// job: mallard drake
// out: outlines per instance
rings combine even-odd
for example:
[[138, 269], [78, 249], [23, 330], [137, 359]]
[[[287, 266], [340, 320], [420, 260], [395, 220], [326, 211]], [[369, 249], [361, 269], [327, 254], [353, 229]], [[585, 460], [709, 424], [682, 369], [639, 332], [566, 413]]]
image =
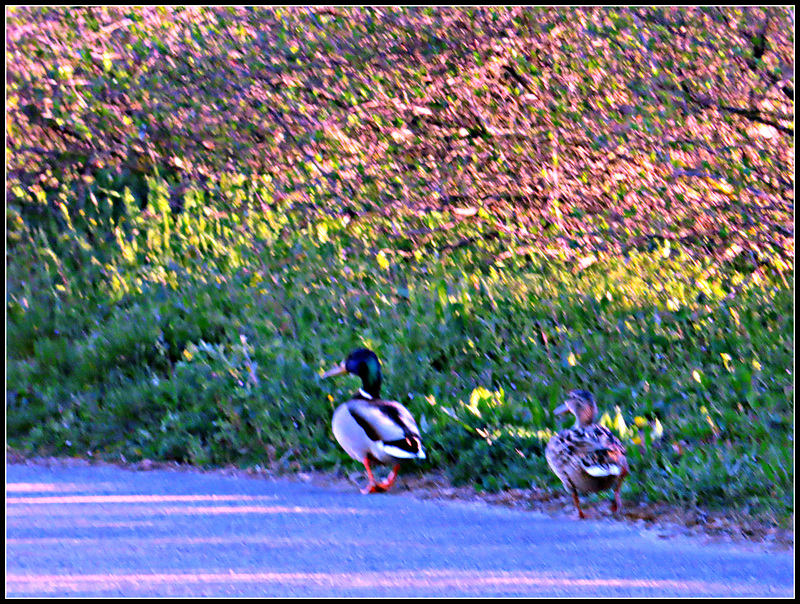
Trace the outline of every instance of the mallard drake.
[[[366, 469], [369, 481], [362, 493], [386, 492], [393, 485], [400, 467], [400, 461], [406, 459], [422, 459], [426, 457], [417, 423], [409, 411], [401, 403], [380, 399], [382, 377], [380, 363], [375, 353], [368, 349], [357, 349], [349, 354], [345, 361], [323, 374], [322, 379], [348, 372], [361, 378], [362, 386], [353, 398], [336, 409], [333, 416], [332, 428], [337, 441], [352, 458], [363, 463]], [[378, 483], [373, 476], [371, 462], [394, 463], [392, 471], [384, 482]]]
[[620, 489], [623, 481], [629, 472], [625, 448], [617, 437], [607, 428], [595, 423], [597, 408], [594, 397], [591, 393], [585, 390], [573, 390], [568, 395], [564, 403], [553, 411], [556, 415], [561, 415], [571, 412], [576, 416], [576, 424], [571, 428], [563, 431], [552, 437], [546, 448], [546, 458], [550, 467], [562, 482], [566, 490], [571, 493], [580, 518], [585, 518], [579, 503], [578, 492], [591, 493], [614, 489], [614, 502], [611, 508], [615, 514], [621, 511]]

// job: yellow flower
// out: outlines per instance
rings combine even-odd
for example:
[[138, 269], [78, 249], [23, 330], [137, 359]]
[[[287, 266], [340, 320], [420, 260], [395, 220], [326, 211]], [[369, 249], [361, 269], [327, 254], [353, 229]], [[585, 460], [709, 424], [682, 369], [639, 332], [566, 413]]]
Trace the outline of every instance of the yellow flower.
[[382, 250], [377, 256], [378, 264], [382, 270], [387, 270], [391, 264]]
[[616, 409], [616, 416], [614, 422], [614, 427], [620, 435], [620, 437], [624, 438], [628, 431], [626, 423], [622, 415], [619, 406]]

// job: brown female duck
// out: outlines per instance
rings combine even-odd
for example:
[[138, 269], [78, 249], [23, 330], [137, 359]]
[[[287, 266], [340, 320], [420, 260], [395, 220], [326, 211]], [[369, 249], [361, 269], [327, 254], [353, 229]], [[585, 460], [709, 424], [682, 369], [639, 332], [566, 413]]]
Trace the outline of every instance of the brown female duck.
[[607, 428], [595, 423], [597, 408], [593, 395], [585, 390], [572, 390], [562, 405], [554, 410], [555, 414], [560, 415], [572, 412], [576, 418], [576, 424], [571, 428], [563, 431], [552, 437], [546, 448], [546, 458], [550, 467], [562, 482], [566, 490], [571, 493], [580, 518], [586, 518], [579, 504], [578, 492], [590, 493], [603, 491], [614, 488], [614, 500], [611, 510], [616, 514], [621, 511], [620, 489], [623, 481], [629, 472], [625, 448], [616, 436]]

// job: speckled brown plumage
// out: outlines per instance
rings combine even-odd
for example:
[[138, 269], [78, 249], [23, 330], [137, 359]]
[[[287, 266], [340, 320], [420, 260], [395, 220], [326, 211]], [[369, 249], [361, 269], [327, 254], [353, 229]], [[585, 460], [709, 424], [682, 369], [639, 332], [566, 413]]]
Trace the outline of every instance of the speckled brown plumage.
[[581, 518], [585, 517], [580, 507], [578, 493], [591, 493], [614, 489], [613, 513], [617, 513], [622, 509], [619, 493], [622, 482], [629, 472], [625, 448], [616, 436], [605, 427], [594, 423], [597, 410], [593, 395], [586, 390], [575, 390], [570, 392], [564, 404], [556, 409], [554, 413], [561, 414], [572, 412], [576, 417], [576, 424], [571, 428], [563, 431], [552, 437], [546, 448], [546, 458], [549, 465], [562, 482], [566, 490], [572, 494], [575, 505]]

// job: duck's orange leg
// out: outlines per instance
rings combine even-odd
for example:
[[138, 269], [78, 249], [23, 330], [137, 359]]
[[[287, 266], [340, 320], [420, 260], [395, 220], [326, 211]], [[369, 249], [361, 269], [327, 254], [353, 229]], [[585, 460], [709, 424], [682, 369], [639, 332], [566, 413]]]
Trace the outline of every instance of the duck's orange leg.
[[385, 481], [376, 485], [379, 488], [383, 491], [387, 491], [391, 488], [395, 481], [401, 464], [396, 464], [390, 473]]
[[579, 498], [576, 490], [574, 488], [571, 493], [572, 493], [573, 501], [578, 513], [580, 519], [585, 519], [586, 517], [582, 510], [581, 510]]
[[361, 490], [362, 494], [365, 494], [377, 492], [377, 483], [374, 477], [370, 464], [370, 459], [368, 455], [363, 458], [363, 463], [366, 469], [367, 474], [369, 482], [366, 487]]
[[612, 513], [617, 514], [622, 511], [622, 506], [621, 502], [620, 493], [621, 486], [624, 479], [628, 473], [627, 467], [623, 466], [622, 471], [616, 484], [614, 491], [614, 501], [611, 508]]
[[364, 494], [384, 492], [388, 491], [394, 483], [398, 473], [400, 466], [399, 464], [395, 465], [393, 469], [387, 478], [383, 483], [378, 483], [375, 479], [371, 468], [369, 456], [365, 456], [363, 460], [367, 473], [369, 481], [368, 485], [360, 491]]

